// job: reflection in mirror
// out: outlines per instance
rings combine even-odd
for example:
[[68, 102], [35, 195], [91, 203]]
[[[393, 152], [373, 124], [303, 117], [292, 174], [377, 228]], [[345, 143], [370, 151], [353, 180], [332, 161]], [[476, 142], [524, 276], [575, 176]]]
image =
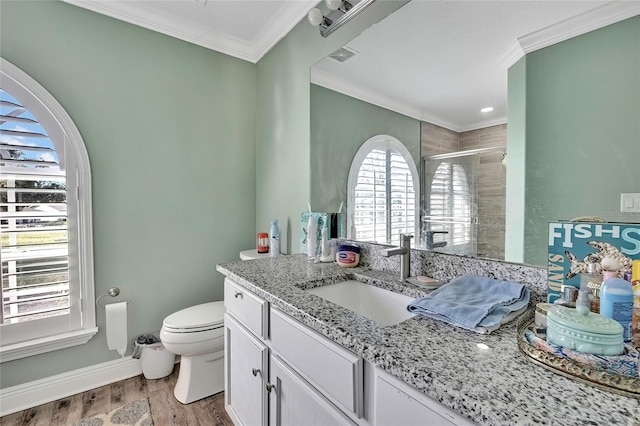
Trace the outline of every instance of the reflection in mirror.
[[[640, 214], [619, 213], [620, 192], [639, 192], [640, 170], [637, 166], [640, 133], [637, 124], [640, 62], [636, 53], [638, 16], [559, 43], [549, 37], [548, 47], [528, 54], [525, 60], [515, 61], [524, 53], [506, 58], [512, 46], [522, 47], [522, 36], [544, 31], [557, 24], [567, 24], [574, 16], [596, 15], [591, 12], [610, 3], [605, 1], [563, 2], [499, 2], [411, 1], [343, 46], [350, 54], [323, 59], [311, 68], [311, 201], [332, 210], [347, 198], [347, 170], [361, 142], [376, 134], [390, 134], [404, 142], [421, 172], [420, 208], [427, 217], [432, 203], [426, 194], [432, 186], [423, 157], [492, 147], [509, 148], [509, 165], [502, 164], [506, 151], [478, 152], [476, 220], [473, 201], [468, 202], [471, 215], [467, 229], [477, 220], [475, 236], [476, 255], [546, 266], [548, 222], [586, 215], [599, 215], [610, 221], [640, 222]], [[458, 240], [461, 246], [474, 246], [473, 229], [462, 238], [456, 227], [450, 234], [428, 234], [443, 229], [434, 225], [419, 232], [418, 243], [431, 245], [434, 250], [452, 250]], [[593, 170], [601, 170], [603, 159], [609, 159], [608, 179], [592, 179]], [[509, 137], [507, 141], [506, 106], [509, 91]], [[435, 135], [447, 140], [448, 146], [441, 141], [427, 146]], [[494, 105], [494, 112], [481, 113], [482, 107]], [[465, 168], [470, 193], [474, 184]], [[617, 79], [606, 79], [603, 75], [617, 75]]]
[[[504, 260], [504, 254], [506, 194], [506, 170], [502, 162], [506, 152], [506, 125], [492, 126], [476, 130], [458, 133], [424, 122], [422, 128], [423, 213], [422, 218], [422, 229], [425, 248], [447, 253]], [[446, 234], [436, 233], [433, 238], [436, 243], [447, 242], [446, 246], [430, 246], [430, 231], [446, 231]]]
[[347, 186], [348, 190], [347, 216], [348, 238], [360, 241], [385, 244], [400, 245], [400, 234], [415, 235], [418, 223], [418, 203], [415, 195], [419, 193], [419, 181], [418, 172], [408, 149], [397, 139], [388, 135], [377, 135], [365, 141], [357, 152], [351, 164]]

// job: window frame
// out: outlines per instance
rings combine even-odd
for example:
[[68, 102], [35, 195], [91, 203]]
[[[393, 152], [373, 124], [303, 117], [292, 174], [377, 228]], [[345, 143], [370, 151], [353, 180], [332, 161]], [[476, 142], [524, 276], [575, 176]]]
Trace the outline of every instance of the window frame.
[[[384, 134], [379, 134], [368, 139], [360, 146], [353, 159], [349, 171], [347, 186], [347, 235], [350, 240], [355, 238], [354, 222], [355, 206], [355, 190], [361, 165], [370, 152], [374, 150], [391, 150], [395, 151], [401, 155], [407, 164], [411, 173], [415, 199], [414, 202], [415, 207], [414, 218], [414, 230], [412, 234], [415, 237], [419, 231], [420, 211], [419, 195], [420, 193], [420, 180], [417, 168], [411, 154], [404, 144], [399, 140], [392, 136]], [[389, 215], [393, 211], [389, 205]], [[412, 244], [416, 243], [414, 238]]]
[[[0, 340], [0, 362], [4, 362], [87, 343], [97, 332], [95, 302], [94, 264], [93, 260], [91, 172], [89, 158], [83, 139], [70, 116], [53, 96], [35, 80], [7, 60], [0, 57], [0, 86], [21, 102], [38, 120], [46, 130], [58, 154], [61, 168], [66, 170], [68, 210], [67, 214], [69, 238], [69, 264], [70, 280], [78, 280], [79, 296], [71, 300], [70, 314], [72, 326], [61, 327], [50, 335], [17, 342], [5, 342]], [[15, 324], [1, 324], [0, 328], [20, 326], [31, 322], [35, 324], [38, 320]]]

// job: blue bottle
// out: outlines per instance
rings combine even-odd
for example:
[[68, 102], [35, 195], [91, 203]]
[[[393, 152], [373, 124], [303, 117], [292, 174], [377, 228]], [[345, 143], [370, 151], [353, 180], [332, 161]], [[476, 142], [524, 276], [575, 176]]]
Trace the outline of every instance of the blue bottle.
[[270, 253], [271, 257], [280, 256], [280, 235], [278, 225], [278, 220], [274, 219], [271, 223], [270, 234]]
[[631, 330], [633, 306], [633, 290], [629, 282], [620, 278], [609, 278], [603, 282], [600, 291], [600, 314], [613, 319], [622, 325], [623, 329], [623, 339], [626, 343], [631, 341]]

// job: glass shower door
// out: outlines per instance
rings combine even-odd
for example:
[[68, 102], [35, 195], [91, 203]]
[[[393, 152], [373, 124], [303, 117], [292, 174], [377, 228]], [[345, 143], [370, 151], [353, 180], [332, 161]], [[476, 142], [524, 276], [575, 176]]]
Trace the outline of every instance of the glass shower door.
[[453, 254], [477, 256], [478, 197], [477, 193], [479, 154], [469, 154], [464, 156], [446, 155], [441, 155], [424, 158], [423, 177], [424, 203], [421, 220], [421, 246], [427, 249]]

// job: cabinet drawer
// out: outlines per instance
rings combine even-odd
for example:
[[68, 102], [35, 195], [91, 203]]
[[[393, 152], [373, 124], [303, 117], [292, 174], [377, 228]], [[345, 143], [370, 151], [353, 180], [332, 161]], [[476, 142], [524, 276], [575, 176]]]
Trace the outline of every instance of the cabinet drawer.
[[256, 335], [265, 339], [268, 339], [268, 302], [252, 293], [248, 290], [240, 286], [228, 278], [225, 278], [224, 295], [224, 302], [227, 312], [231, 313], [238, 320], [247, 328]]
[[354, 412], [360, 419], [363, 415], [363, 360], [359, 357], [284, 314], [276, 309], [271, 309], [271, 328], [270, 332], [273, 350], [278, 353], [303, 377], [316, 388], [320, 390], [334, 403], [346, 412]]

